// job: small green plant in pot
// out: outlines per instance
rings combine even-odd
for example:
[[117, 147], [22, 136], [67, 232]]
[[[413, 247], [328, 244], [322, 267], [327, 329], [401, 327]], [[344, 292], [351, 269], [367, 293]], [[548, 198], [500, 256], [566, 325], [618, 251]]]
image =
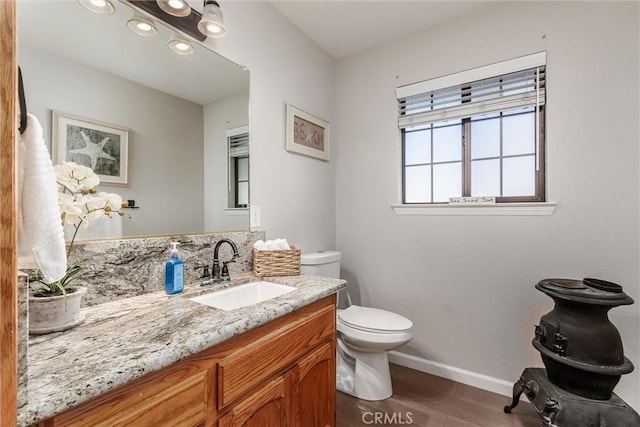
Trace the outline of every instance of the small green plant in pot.
[[[113, 193], [99, 192], [95, 189], [99, 182], [99, 178], [91, 168], [71, 162], [65, 162], [54, 166], [59, 191], [58, 200], [63, 225], [71, 228], [73, 232], [67, 251], [67, 260], [70, 256], [79, 231], [86, 228], [93, 222], [107, 220], [114, 215], [124, 216], [122, 209], [126, 204], [119, 195]], [[68, 266], [65, 275], [56, 282], [46, 283], [40, 271], [36, 270], [30, 277], [30, 282], [39, 282], [39, 287], [29, 296], [29, 334], [42, 334], [65, 330], [81, 324], [85, 319], [80, 314], [80, 297], [86, 293], [86, 288], [69, 286], [73, 281], [87, 274], [100, 274], [95, 269], [82, 266], [89, 257], [85, 257]]]

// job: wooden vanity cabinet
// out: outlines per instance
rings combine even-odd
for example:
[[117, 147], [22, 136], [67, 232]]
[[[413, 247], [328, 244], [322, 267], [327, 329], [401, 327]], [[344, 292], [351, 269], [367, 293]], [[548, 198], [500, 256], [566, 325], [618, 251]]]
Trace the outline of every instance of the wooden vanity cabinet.
[[40, 426], [204, 426], [210, 427], [253, 426], [319, 427], [335, 426], [335, 311], [336, 297], [332, 295], [239, 336], [125, 385], [40, 423]]

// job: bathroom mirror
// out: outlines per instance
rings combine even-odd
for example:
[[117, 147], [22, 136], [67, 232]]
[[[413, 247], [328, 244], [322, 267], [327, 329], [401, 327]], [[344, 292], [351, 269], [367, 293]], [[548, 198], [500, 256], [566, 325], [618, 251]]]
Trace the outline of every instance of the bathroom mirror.
[[241, 230], [249, 229], [248, 205], [229, 206], [230, 195], [234, 190], [231, 163], [228, 153], [227, 131], [248, 126], [249, 71], [191, 40], [195, 51], [190, 55], [177, 55], [166, 46], [176, 33], [155, 20], [158, 31], [156, 37], [142, 37], [129, 30], [127, 23], [134, 15], [134, 10], [123, 2], [113, 1], [116, 11], [111, 15], [97, 15], [83, 8], [76, 0], [18, 0], [18, 59], [23, 74], [28, 110], [38, 118], [43, 128], [46, 142], [51, 151], [52, 132], [58, 125], [58, 116], [73, 115], [88, 127], [104, 124], [128, 130], [128, 149], [126, 153], [128, 176], [126, 185], [101, 184], [98, 190], [117, 193], [125, 200], [135, 200], [136, 209], [125, 209], [126, 216], [121, 220], [106, 220], [96, 227], [92, 225], [80, 238], [122, 237]]

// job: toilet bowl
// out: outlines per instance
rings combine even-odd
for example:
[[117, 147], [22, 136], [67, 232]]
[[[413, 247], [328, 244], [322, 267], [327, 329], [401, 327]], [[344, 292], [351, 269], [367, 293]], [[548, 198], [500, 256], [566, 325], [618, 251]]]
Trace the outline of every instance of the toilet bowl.
[[388, 361], [387, 352], [395, 349], [409, 342], [413, 338], [412, 322], [404, 317], [388, 311], [353, 305], [343, 310], [338, 310], [337, 327], [338, 332], [337, 353], [337, 376], [336, 381], [338, 390], [364, 400], [369, 400], [373, 401], [386, 399], [393, 394]]
[[[393, 394], [387, 352], [405, 344], [413, 338], [413, 325], [410, 320], [398, 314], [389, 311], [355, 305], [351, 305], [345, 309], [338, 310], [337, 316], [336, 385], [338, 390], [354, 396], [360, 399], [373, 401], [386, 399]], [[339, 278], [341, 253], [336, 251], [324, 251], [326, 252], [303, 253], [301, 257], [301, 273]]]

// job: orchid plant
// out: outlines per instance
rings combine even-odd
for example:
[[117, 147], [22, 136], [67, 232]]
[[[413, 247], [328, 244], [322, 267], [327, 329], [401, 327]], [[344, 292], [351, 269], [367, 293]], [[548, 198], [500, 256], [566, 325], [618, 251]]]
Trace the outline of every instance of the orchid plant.
[[[80, 230], [88, 228], [91, 223], [114, 215], [125, 216], [122, 208], [127, 206], [127, 202], [115, 193], [99, 192], [95, 189], [101, 181], [91, 168], [71, 162], [64, 162], [54, 166], [54, 169], [59, 190], [58, 195], [58, 203], [60, 208], [62, 224], [73, 228], [73, 233], [67, 251], [67, 259], [71, 253], [76, 238]], [[84, 268], [80, 264], [88, 258], [83, 258], [67, 268], [66, 274], [59, 281], [51, 283], [45, 283], [39, 270], [32, 279], [44, 285], [34, 293], [42, 296], [61, 295], [66, 295], [66, 287], [71, 281], [96, 270]]]

